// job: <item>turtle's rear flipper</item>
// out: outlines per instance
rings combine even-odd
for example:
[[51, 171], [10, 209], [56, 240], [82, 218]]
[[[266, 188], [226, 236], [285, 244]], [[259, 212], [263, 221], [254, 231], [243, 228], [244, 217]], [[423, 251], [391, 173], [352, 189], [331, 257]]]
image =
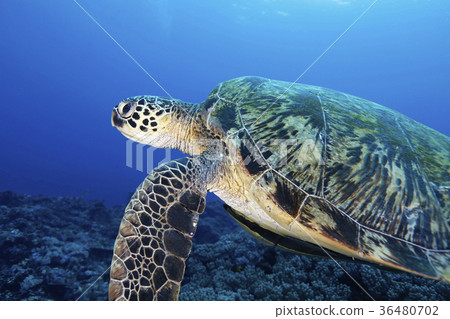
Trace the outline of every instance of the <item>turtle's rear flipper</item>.
[[188, 157], [167, 163], [155, 169], [136, 190], [126, 209], [115, 244], [110, 277], [109, 300], [176, 300], [178, 295], [185, 268], [185, 263], [190, 253], [192, 244], [191, 239], [196, 230], [199, 215], [204, 211], [206, 192], [198, 179], [202, 175], [197, 172], [194, 164], [195, 158]]

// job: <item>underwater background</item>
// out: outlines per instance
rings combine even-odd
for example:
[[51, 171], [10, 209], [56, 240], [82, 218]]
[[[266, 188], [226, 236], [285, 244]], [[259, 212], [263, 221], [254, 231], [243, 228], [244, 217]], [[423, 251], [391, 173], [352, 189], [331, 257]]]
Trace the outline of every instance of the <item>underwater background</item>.
[[[141, 183], [150, 167], [139, 168], [126, 162], [126, 140], [110, 123], [112, 108], [123, 98], [145, 94], [167, 96], [165, 90], [174, 97], [191, 102], [202, 102], [217, 83], [239, 76], [254, 75], [292, 82], [340, 36], [374, 0], [249, 0], [245, 1], [119, 0], [17, 0], [0, 2], [2, 17], [0, 32], [0, 96], [2, 103], [0, 177], [0, 300], [76, 300], [103, 300], [107, 298], [108, 268], [112, 255], [112, 249], [124, 208], [132, 192]], [[359, 96], [396, 110], [446, 135], [450, 135], [450, 2], [446, 0], [379, 0], [298, 82], [326, 87]], [[259, 244], [237, 226], [225, 212], [215, 196], [209, 196], [207, 209], [200, 219], [180, 296], [182, 300], [365, 300], [367, 296], [331, 261], [294, 255]], [[341, 263], [376, 300], [450, 300], [450, 285], [412, 275], [387, 272], [369, 266]], [[164, 150], [154, 152], [153, 165], [164, 159]], [[179, 151], [173, 151], [172, 158], [184, 156]]]

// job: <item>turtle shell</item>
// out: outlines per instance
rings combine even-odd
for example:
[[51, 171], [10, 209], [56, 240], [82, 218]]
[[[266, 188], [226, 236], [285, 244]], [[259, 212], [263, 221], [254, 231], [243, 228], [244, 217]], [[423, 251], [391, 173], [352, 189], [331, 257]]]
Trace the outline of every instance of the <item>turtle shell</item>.
[[317, 235], [328, 238], [331, 243], [326, 247], [342, 252], [353, 252], [360, 258], [430, 277], [450, 281], [450, 233], [449, 229], [450, 191], [450, 138], [395, 111], [361, 98], [321, 87], [277, 81], [256, 77], [243, 77], [221, 83], [211, 93], [203, 105], [209, 112], [208, 124], [220, 127], [229, 140], [233, 140], [244, 162], [245, 170], [292, 221], [314, 231]]

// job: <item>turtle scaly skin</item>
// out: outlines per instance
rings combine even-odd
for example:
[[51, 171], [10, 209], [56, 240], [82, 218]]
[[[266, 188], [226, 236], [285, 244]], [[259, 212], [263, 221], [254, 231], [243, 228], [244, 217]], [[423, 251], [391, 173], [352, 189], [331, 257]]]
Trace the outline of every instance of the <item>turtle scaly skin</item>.
[[[196, 230], [199, 216], [205, 209], [205, 191], [204, 186], [197, 184], [193, 178], [198, 173], [194, 167], [195, 160], [187, 158], [176, 161], [172, 161], [157, 168], [151, 173], [137, 189], [126, 209], [115, 244], [114, 255], [111, 268], [111, 279], [109, 293], [111, 299], [122, 300], [167, 300], [175, 299], [178, 294], [185, 268], [185, 263], [191, 249], [191, 239]], [[193, 186], [185, 188], [186, 183]]]
[[[226, 209], [247, 230], [262, 241], [301, 253], [344, 259], [356, 259], [402, 270], [439, 280], [450, 281], [449, 213], [450, 171], [450, 138], [397, 112], [358, 97], [320, 87], [275, 81], [257, 77], [243, 77], [220, 83], [200, 105], [147, 96], [124, 100], [114, 110], [113, 123], [124, 135], [138, 142], [155, 146], [176, 148], [195, 156], [180, 160], [191, 162], [193, 170], [172, 170], [173, 177], [183, 181], [183, 188], [173, 188], [173, 201], [157, 202], [162, 190], [156, 186], [139, 188], [128, 206], [116, 243], [110, 292], [110, 299], [176, 299], [193, 233], [185, 231], [195, 220], [184, 215], [198, 216], [203, 210], [189, 208], [182, 198], [185, 192], [193, 190], [197, 201], [203, 201], [207, 192], [214, 192], [227, 204]], [[185, 253], [180, 255], [165, 241], [176, 230], [184, 239], [177, 243]], [[176, 228], [167, 217], [173, 207], [181, 207], [190, 213], [181, 213]], [[150, 253], [144, 253], [148, 245], [140, 244], [139, 249], [132, 248], [123, 232], [139, 243], [149, 237]], [[181, 162], [173, 161], [151, 174], [156, 180], [167, 167], [178, 167]], [[150, 235], [143, 230], [141, 216], [150, 217]], [[172, 260], [179, 265], [176, 278], [171, 276]], [[164, 252], [164, 262], [155, 256]], [[150, 129], [153, 120], [157, 131]]]

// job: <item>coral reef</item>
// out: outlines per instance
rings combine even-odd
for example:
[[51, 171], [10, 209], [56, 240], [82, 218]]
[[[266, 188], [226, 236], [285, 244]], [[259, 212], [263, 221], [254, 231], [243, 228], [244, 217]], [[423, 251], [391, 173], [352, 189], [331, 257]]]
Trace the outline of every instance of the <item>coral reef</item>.
[[[340, 266], [331, 260], [297, 255], [266, 246], [256, 241], [236, 224], [227, 214], [218, 201], [209, 201], [205, 213], [201, 216], [191, 255], [188, 261], [180, 296], [180, 300], [368, 300], [372, 297], [376, 300], [450, 300], [450, 285], [409, 274], [384, 271], [367, 265], [339, 262]], [[109, 274], [107, 270], [110, 264], [114, 242], [123, 212], [123, 207], [106, 207], [102, 201], [85, 201], [76, 197], [51, 197], [20, 195], [10, 192], [0, 192], [0, 300], [105, 300], [107, 296]], [[349, 274], [366, 290], [368, 295], [351, 279]]]
[[[2, 192], [0, 196], [0, 224], [2, 225], [0, 233], [0, 300], [75, 300], [109, 267], [115, 238], [122, 215], [122, 207], [107, 208], [101, 201], [86, 202], [79, 198], [70, 198], [66, 197], [52, 198], [39, 196], [35, 197], [15, 194], [11, 192]], [[107, 271], [83, 296], [81, 300], [106, 300], [109, 275]]]
[[237, 229], [230, 233], [223, 235], [217, 243], [195, 245], [187, 264], [186, 276], [183, 282], [180, 296], [180, 300], [369, 300], [373, 299], [378, 300], [450, 300], [450, 284], [432, 280], [406, 273], [395, 273], [366, 265], [339, 261], [339, 264], [329, 259], [297, 255], [264, 245], [256, 241], [242, 229]]

